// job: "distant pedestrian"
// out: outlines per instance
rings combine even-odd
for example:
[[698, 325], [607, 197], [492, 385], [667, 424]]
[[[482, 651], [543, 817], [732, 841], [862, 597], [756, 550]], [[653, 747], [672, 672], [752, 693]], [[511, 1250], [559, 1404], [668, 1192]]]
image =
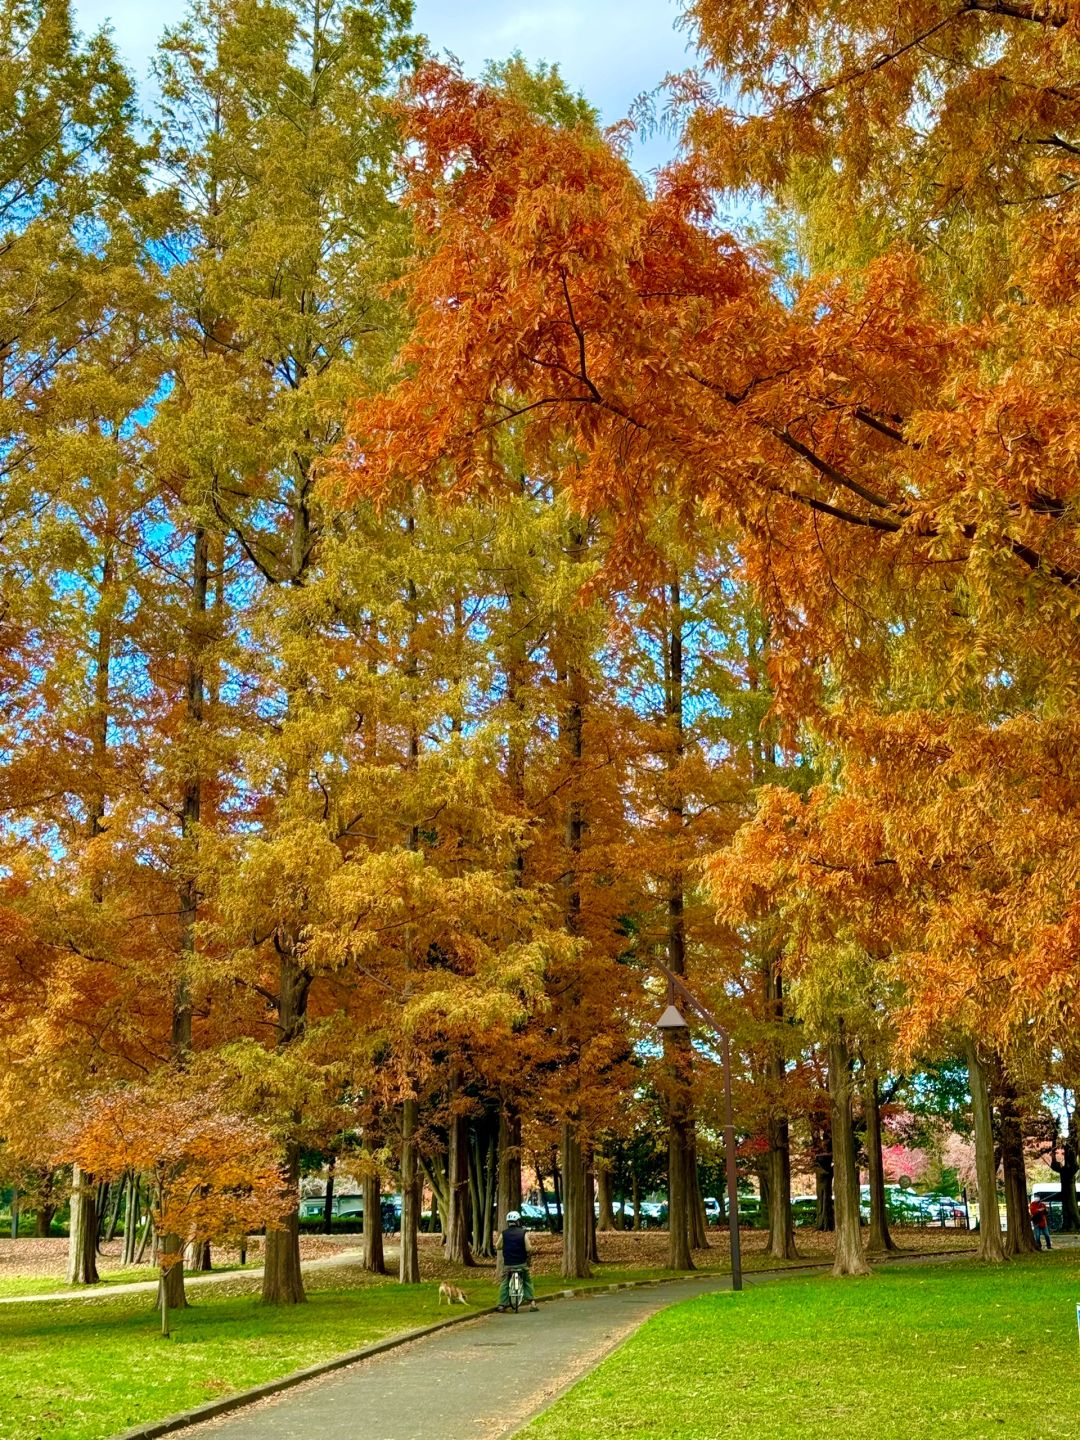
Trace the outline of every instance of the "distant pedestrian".
[[1041, 1241], [1045, 1239], [1045, 1245], [1047, 1250], [1051, 1249], [1048, 1205], [1040, 1198], [1033, 1196], [1029, 1208], [1037, 1250], [1041, 1248]]

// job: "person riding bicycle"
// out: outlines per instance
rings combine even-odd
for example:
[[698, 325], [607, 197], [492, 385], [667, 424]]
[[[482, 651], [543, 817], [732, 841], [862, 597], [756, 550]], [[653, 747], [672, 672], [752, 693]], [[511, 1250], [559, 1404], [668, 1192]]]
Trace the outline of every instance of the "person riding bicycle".
[[531, 1250], [531, 1236], [523, 1227], [522, 1219], [519, 1211], [513, 1210], [506, 1215], [506, 1228], [499, 1237], [497, 1248], [501, 1261], [501, 1275], [498, 1311], [504, 1314], [509, 1308], [510, 1299], [509, 1290], [511, 1273], [516, 1271], [521, 1275], [523, 1286], [523, 1298], [528, 1303], [530, 1312], [537, 1312], [529, 1261]]

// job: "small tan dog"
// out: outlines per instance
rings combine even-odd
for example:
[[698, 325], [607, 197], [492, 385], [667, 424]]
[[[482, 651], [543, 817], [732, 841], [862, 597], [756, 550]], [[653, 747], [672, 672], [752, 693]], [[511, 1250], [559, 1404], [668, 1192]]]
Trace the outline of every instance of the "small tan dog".
[[439, 1287], [439, 1305], [445, 1299], [448, 1305], [459, 1303], [466, 1306], [470, 1303], [461, 1288], [446, 1282], [442, 1282]]

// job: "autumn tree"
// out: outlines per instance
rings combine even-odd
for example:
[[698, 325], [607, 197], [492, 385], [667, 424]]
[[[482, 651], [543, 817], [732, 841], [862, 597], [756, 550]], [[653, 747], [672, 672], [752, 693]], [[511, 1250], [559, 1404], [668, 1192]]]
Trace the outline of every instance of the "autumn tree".
[[[216, 0], [194, 6], [187, 20], [166, 35], [159, 54], [164, 160], [187, 207], [188, 225], [178, 235], [170, 282], [176, 318], [175, 383], [159, 414], [163, 447], [177, 458], [177, 482], [190, 509], [196, 569], [215, 533], [243, 556], [249, 574], [230, 599], [243, 618], [272, 650], [303, 630], [301, 593], [316, 566], [324, 519], [314, 492], [315, 465], [337, 438], [343, 396], [374, 381], [386, 352], [393, 311], [380, 293], [403, 250], [406, 231], [390, 198], [397, 130], [382, 101], [385, 89], [413, 55], [408, 3], [326, 6], [306, 2], [253, 9]], [[301, 961], [292, 908], [286, 905], [263, 939], [274, 955], [275, 1037], [283, 1052], [303, 1035], [311, 977]], [[266, 839], [279, 836], [285, 876], [293, 843], [288, 816], [304, 805], [310, 778], [286, 753], [258, 762]], [[295, 708], [308, 680], [300, 645], [284, 668], [264, 667], [254, 684], [261, 698], [248, 712], [254, 744], [273, 735], [266, 718], [280, 706]], [[295, 1217], [268, 1241], [264, 1297], [270, 1303], [302, 1300]], [[187, 826], [195, 826], [200, 772], [189, 766]], [[201, 678], [196, 655], [189, 720], [195, 728]], [[297, 1174], [297, 1140], [285, 1139], [290, 1174]], [[206, 582], [195, 574], [195, 606]], [[235, 663], [260, 670], [258, 656]], [[194, 896], [182, 907], [192, 916]]]
[[[181, 1094], [172, 1075], [163, 1091], [152, 1087], [119, 1089], [100, 1095], [67, 1140], [68, 1153], [89, 1172], [115, 1180], [133, 1171], [145, 1177], [158, 1236], [184, 1236], [194, 1243], [231, 1238], [264, 1225], [270, 1234], [290, 1204], [270, 1136], [249, 1120], [229, 1113], [227, 1093], [210, 1083]], [[166, 1290], [168, 1271], [182, 1262], [177, 1244], [162, 1244], [158, 1249], [159, 1293], [163, 1335], [169, 1335], [169, 1303]]]

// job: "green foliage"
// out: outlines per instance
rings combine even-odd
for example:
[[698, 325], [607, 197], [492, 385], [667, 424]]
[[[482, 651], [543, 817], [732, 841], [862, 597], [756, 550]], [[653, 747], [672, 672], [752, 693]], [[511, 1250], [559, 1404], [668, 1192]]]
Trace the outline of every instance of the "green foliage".
[[571, 129], [579, 127], [595, 131], [599, 126], [599, 111], [587, 101], [582, 93], [570, 90], [563, 79], [558, 65], [541, 61], [532, 66], [519, 51], [514, 51], [507, 60], [488, 62], [482, 74], [482, 82], [502, 91], [525, 106], [536, 117], [561, 128]]

